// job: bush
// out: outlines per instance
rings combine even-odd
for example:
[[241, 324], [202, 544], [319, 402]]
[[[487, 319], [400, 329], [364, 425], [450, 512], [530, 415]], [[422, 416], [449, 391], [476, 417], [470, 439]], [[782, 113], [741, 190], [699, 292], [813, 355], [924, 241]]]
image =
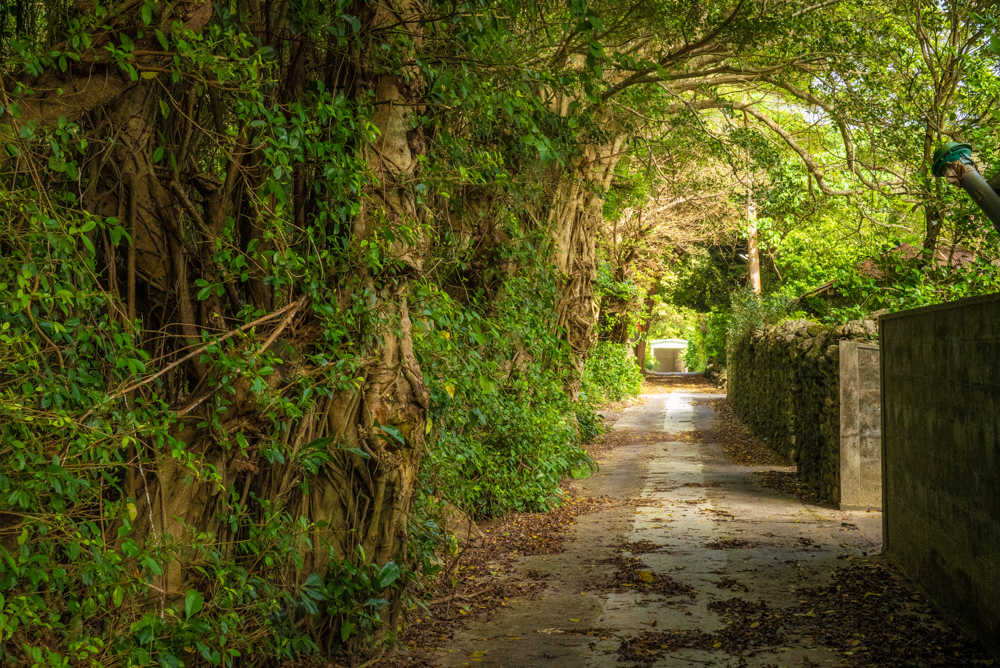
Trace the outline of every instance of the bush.
[[597, 399], [598, 392], [606, 400], [617, 401], [636, 396], [641, 392], [643, 375], [628, 345], [608, 342], [599, 342], [590, 353], [586, 363], [584, 374], [584, 389], [590, 387], [593, 394], [590, 398]]
[[688, 339], [688, 345], [684, 354], [684, 359], [689, 371], [696, 372], [704, 371], [710, 359], [714, 358], [721, 364], [726, 365], [726, 334], [731, 324], [731, 316], [729, 311], [714, 307], [711, 312], [699, 315], [693, 336]]
[[560, 483], [563, 478], [595, 465], [579, 445], [582, 439], [596, 435], [602, 426], [586, 402], [573, 403], [566, 390], [571, 366], [566, 347], [556, 335], [554, 306], [557, 294], [552, 274], [542, 271], [510, 278], [497, 294], [478, 293], [462, 304], [429, 283], [421, 289], [414, 324], [415, 349], [431, 393], [431, 444], [420, 473], [421, 488], [451, 502], [476, 518], [502, 515], [509, 512], [545, 511], [560, 502]]
[[780, 295], [773, 295], [763, 296], [755, 294], [749, 287], [744, 287], [731, 294], [731, 322], [728, 330], [732, 341], [739, 340], [768, 325], [775, 324], [781, 320], [787, 313], [788, 300]]
[[602, 415], [596, 412], [594, 405], [590, 402], [586, 401], [585, 395], [578, 406], [576, 413], [577, 422], [580, 432], [580, 436], [583, 442], [589, 442], [605, 432], [604, 419]]
[[699, 350], [696, 340], [693, 336], [688, 342], [688, 344], [684, 351], [683, 357], [685, 365], [688, 371], [696, 372], [704, 370], [704, 362], [700, 359]]

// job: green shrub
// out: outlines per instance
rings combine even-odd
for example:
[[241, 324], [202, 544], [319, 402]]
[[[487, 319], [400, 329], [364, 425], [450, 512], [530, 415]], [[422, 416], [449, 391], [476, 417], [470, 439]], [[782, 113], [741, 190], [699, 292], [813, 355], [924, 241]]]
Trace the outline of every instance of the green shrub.
[[687, 370], [694, 372], [704, 370], [704, 362], [700, 359], [699, 350], [695, 336], [687, 342], [688, 344], [684, 351], [683, 357]]
[[540, 271], [508, 278], [497, 293], [477, 292], [461, 304], [430, 283], [418, 292], [420, 312], [414, 309], [414, 347], [431, 394], [430, 419], [432, 426], [430, 450], [421, 470], [421, 487], [478, 517], [498, 516], [513, 511], [538, 511], [550, 509], [561, 498], [560, 481], [574, 472], [595, 466], [579, 445], [582, 439], [595, 435], [601, 426], [587, 402], [573, 403], [566, 390], [571, 366], [566, 347], [556, 334], [554, 306], [558, 290], [551, 272]]
[[605, 426], [603, 422], [603, 416], [596, 412], [593, 405], [589, 402], [581, 401], [576, 412], [577, 423], [580, 431], [580, 436], [583, 442], [588, 442], [605, 432]]
[[643, 375], [628, 345], [608, 342], [599, 342], [590, 353], [586, 363], [584, 374], [584, 387], [595, 387], [606, 400], [617, 401], [636, 396], [641, 392]]
[[780, 295], [771, 295], [763, 296], [755, 294], [749, 287], [743, 287], [733, 293], [731, 297], [731, 321], [728, 329], [732, 341], [738, 340], [768, 325], [778, 323], [787, 313], [788, 300]]

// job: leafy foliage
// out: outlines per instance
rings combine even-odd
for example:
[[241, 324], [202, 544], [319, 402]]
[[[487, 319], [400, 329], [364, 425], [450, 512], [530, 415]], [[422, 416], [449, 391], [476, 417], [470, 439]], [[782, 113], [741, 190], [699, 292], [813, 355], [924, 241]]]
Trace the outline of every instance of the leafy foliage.
[[761, 296], [746, 288], [733, 292], [731, 306], [731, 316], [728, 331], [731, 340], [739, 340], [756, 331], [761, 329], [766, 325], [775, 324], [787, 314], [787, 301], [778, 295]]
[[[574, 470], [594, 466], [578, 443], [589, 434], [580, 432], [576, 417], [578, 407], [571, 402], [565, 386], [568, 376], [568, 350], [555, 332], [553, 305], [558, 293], [553, 274], [548, 269], [528, 266], [518, 275], [505, 281], [493, 295], [480, 290], [462, 304], [429, 283], [418, 288], [420, 311], [415, 347], [431, 393], [432, 407], [429, 416], [436, 442], [421, 473], [422, 488], [452, 502], [476, 517], [498, 516], [513, 511], [540, 511], [560, 501], [559, 481]], [[524, 238], [507, 250], [509, 259], [523, 261], [536, 249]]]
[[714, 361], [726, 365], [727, 358], [726, 335], [731, 324], [731, 315], [728, 309], [720, 307], [716, 307], [706, 314], [702, 314], [698, 319], [698, 323], [694, 330], [694, 335], [688, 339], [688, 344], [684, 355], [685, 363], [689, 371], [704, 371], [710, 362]]
[[587, 361], [585, 371], [585, 388], [590, 388], [594, 396], [601, 396], [610, 401], [619, 401], [636, 396], [641, 392], [643, 377], [629, 345], [609, 342], [599, 342], [593, 349]]
[[[951, 301], [967, 297], [1000, 292], [1000, 271], [992, 249], [983, 249], [964, 261], [930, 263], [922, 253], [911, 257], [889, 252], [877, 253], [871, 260], [869, 271], [845, 270], [836, 275], [834, 286], [836, 296], [831, 303], [814, 303], [811, 308], [831, 324], [861, 318], [874, 311], [894, 312]], [[986, 237], [1000, 241], [1000, 235], [992, 232]]]

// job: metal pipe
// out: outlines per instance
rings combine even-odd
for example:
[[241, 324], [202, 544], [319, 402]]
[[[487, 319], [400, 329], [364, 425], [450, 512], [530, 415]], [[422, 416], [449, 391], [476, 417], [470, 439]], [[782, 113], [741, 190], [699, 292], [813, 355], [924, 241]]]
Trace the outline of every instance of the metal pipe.
[[963, 188], [991, 221], [996, 229], [1000, 233], [1000, 197], [981, 175], [971, 157], [972, 153], [971, 145], [949, 142], [937, 150], [934, 155], [933, 174], [938, 177], [944, 177], [950, 182]]

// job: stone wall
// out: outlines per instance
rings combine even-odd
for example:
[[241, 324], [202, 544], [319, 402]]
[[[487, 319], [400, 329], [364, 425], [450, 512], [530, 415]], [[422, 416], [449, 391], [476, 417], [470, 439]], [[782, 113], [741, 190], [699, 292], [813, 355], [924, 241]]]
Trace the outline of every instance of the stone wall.
[[757, 332], [734, 343], [729, 354], [729, 400], [738, 416], [755, 434], [796, 463], [801, 478], [820, 493], [824, 500], [834, 503], [840, 502], [840, 345], [842, 341], [870, 341], [878, 335], [875, 321], [854, 321], [833, 328], [804, 320], [794, 320]]
[[1000, 658], [1000, 428], [1000, 294], [892, 314], [881, 319], [884, 550], [889, 559], [978, 636]]

